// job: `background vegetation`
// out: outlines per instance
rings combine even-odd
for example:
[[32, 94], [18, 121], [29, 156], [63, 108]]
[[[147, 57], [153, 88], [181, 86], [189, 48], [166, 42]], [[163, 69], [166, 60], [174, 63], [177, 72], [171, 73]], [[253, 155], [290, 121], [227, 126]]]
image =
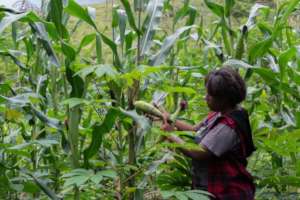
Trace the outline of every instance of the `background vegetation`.
[[[173, 151], [174, 146], [160, 141], [161, 132], [158, 125], [150, 121], [134, 109], [133, 101], [140, 100], [161, 102], [171, 112], [175, 111], [180, 98], [188, 100], [188, 107], [179, 117], [192, 123], [198, 123], [208, 112], [203, 96], [204, 92], [203, 77], [212, 69], [222, 66], [236, 67], [248, 83], [248, 96], [243, 106], [247, 108], [250, 114], [254, 138], [257, 149], [249, 161], [249, 169], [254, 176], [257, 187], [256, 199], [299, 199], [300, 175], [300, 117], [299, 96], [300, 82], [299, 29], [297, 25], [299, 0], [292, 0], [256, 3], [249, 1], [206, 1], [137, 0], [131, 1], [123, 0], [109, 2], [94, 9], [81, 7], [73, 0], [45, 0], [41, 13], [22, 12], [0, 7], [0, 177], [0, 199], [195, 199], [208, 199], [208, 194], [203, 191], [190, 190], [190, 160]], [[189, 141], [192, 133], [178, 133]]]

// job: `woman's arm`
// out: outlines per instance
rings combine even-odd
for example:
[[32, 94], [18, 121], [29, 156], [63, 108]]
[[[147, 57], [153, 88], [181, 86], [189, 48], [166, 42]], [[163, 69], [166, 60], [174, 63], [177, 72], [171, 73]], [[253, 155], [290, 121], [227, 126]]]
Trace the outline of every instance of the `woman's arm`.
[[[194, 125], [192, 125], [183, 121], [179, 120], [174, 120], [176, 121], [172, 124], [178, 129], [176, 130], [183, 131], [196, 131], [201, 127], [202, 123]], [[171, 121], [170, 118], [170, 114], [168, 112], [164, 111], [163, 114], [163, 120], [167, 121], [167, 122]]]
[[174, 124], [174, 126], [178, 129], [176, 130], [183, 131], [197, 131], [197, 127], [199, 126], [192, 125], [182, 121], [178, 120], [176, 120]]
[[[192, 150], [187, 148], [181, 147], [178, 148], [183, 154], [193, 159], [198, 160], [205, 160], [210, 158], [213, 154], [207, 149], [204, 146], [200, 145], [199, 148], [199, 150]], [[178, 137], [174, 135], [167, 136], [167, 140], [173, 143], [180, 144], [182, 145], [185, 144], [185, 141]], [[174, 130], [174, 127], [167, 123], [164, 123], [161, 128], [162, 130], [167, 131], [169, 132]]]
[[[206, 160], [211, 158], [213, 154], [207, 149], [203, 146], [199, 144], [199, 150], [193, 150], [183, 147], [179, 147], [178, 149], [185, 155], [195, 160]], [[167, 136], [167, 140], [174, 143], [183, 145], [184, 143], [185, 145], [185, 141], [178, 137], [173, 135], [172, 135], [168, 137]]]

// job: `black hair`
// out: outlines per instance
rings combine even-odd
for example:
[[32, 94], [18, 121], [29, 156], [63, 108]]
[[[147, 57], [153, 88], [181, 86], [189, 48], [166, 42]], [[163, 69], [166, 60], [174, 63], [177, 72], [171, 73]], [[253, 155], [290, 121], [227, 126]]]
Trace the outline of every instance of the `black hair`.
[[237, 71], [229, 67], [223, 67], [223, 68], [216, 70], [211, 71], [205, 78], [205, 84], [207, 91], [208, 94], [218, 100], [221, 100], [226, 101], [227, 106], [235, 106], [243, 101], [246, 97], [246, 86], [244, 81]]

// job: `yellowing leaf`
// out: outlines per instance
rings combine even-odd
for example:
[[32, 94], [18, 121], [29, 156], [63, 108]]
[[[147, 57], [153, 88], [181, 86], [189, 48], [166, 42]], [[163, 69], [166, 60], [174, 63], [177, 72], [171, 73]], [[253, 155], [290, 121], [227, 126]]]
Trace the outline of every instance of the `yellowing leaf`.
[[7, 109], [5, 113], [6, 119], [9, 121], [17, 121], [22, 117], [22, 113], [21, 113], [16, 110], [11, 109]]

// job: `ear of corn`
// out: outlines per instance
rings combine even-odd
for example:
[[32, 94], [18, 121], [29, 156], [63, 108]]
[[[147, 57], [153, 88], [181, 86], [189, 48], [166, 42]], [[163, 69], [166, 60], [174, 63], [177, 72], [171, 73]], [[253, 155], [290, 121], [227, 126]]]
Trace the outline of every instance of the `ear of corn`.
[[[136, 109], [142, 111], [151, 115], [153, 115], [162, 119], [163, 119], [163, 115], [161, 111], [153, 105], [147, 102], [143, 101], [135, 101], [134, 105]], [[168, 123], [174, 123], [181, 111], [182, 110], [180, 105], [181, 99], [178, 100], [178, 105], [176, 110], [170, 117], [168, 121], [170, 122]]]
[[153, 105], [144, 101], [136, 101], [134, 104], [134, 105], [136, 109], [152, 115], [153, 115], [162, 119], [163, 117], [163, 116], [162, 112]]

